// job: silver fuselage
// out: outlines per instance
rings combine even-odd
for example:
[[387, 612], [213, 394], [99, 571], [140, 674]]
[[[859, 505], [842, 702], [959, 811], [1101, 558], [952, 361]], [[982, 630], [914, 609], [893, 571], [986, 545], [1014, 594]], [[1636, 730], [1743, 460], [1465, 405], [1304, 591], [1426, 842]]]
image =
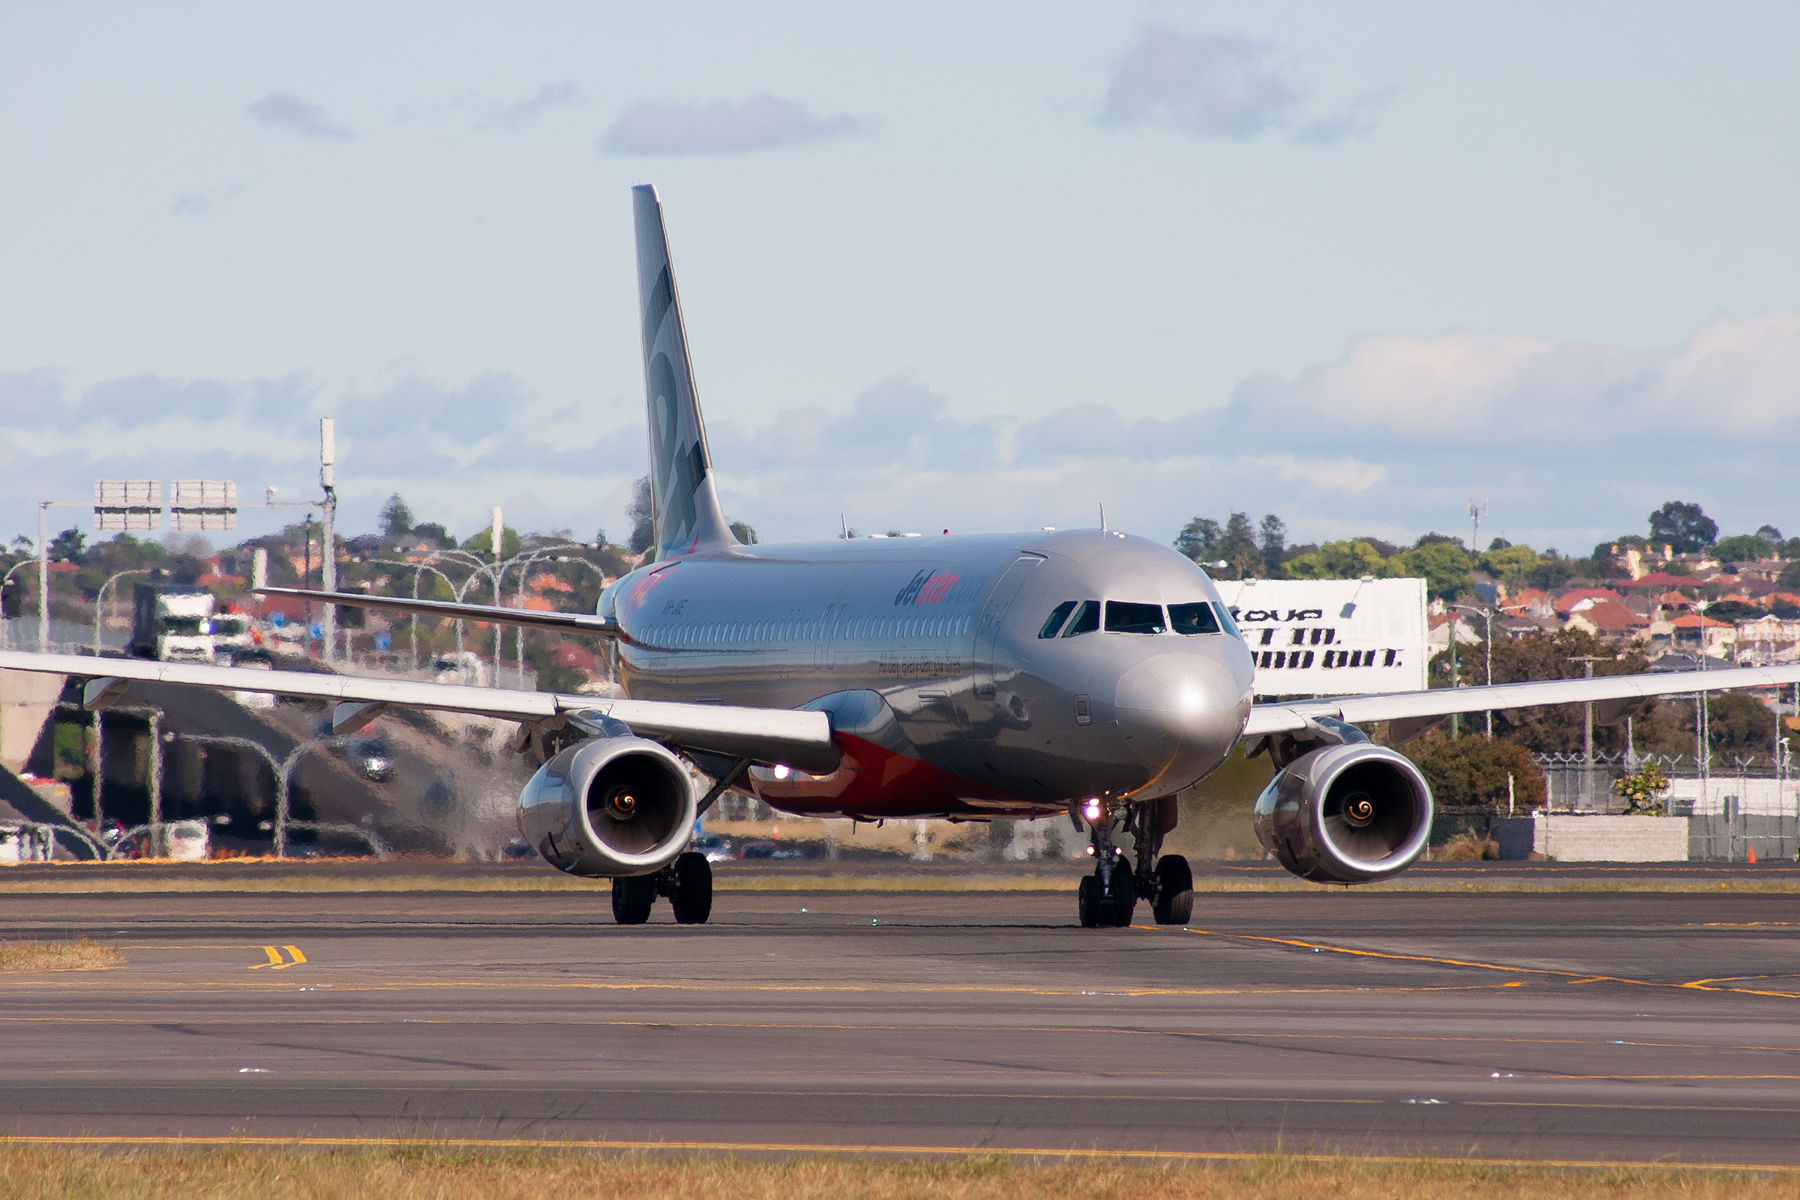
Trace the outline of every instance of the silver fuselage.
[[1026, 535], [934, 536], [748, 546], [678, 557], [644, 567], [607, 588], [599, 614], [617, 619], [625, 636], [611, 645], [616, 676], [632, 698], [831, 710], [844, 764], [827, 777], [758, 767], [749, 776], [759, 795], [785, 811], [865, 817], [1026, 815], [1056, 811], [1087, 797], [1138, 800], [1171, 795], [1214, 770], [1237, 741], [1251, 704], [1252, 665], [1248, 649], [1234, 633], [1116, 632], [1104, 628], [1073, 636], [1039, 636], [1059, 603], [1092, 600], [1163, 606], [1219, 600], [1202, 570], [1164, 546], [1115, 532], [1078, 530]]

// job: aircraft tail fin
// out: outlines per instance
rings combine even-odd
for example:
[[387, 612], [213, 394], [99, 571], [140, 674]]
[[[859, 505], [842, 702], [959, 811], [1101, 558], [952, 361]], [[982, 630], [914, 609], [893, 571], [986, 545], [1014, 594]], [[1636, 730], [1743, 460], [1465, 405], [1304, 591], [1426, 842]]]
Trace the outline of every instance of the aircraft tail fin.
[[650, 475], [655, 534], [654, 548], [658, 559], [738, 544], [724, 515], [715, 486], [704, 426], [697, 398], [659, 198], [651, 185], [633, 187], [651, 466]]

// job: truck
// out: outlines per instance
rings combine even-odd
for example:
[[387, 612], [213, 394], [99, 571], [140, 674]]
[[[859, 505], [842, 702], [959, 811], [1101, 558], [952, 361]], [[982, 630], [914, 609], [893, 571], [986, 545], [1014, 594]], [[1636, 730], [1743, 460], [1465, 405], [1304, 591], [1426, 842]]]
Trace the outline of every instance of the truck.
[[142, 583], [133, 588], [133, 630], [129, 649], [133, 656], [175, 662], [214, 663], [217, 654], [212, 626], [216, 598], [199, 588]]

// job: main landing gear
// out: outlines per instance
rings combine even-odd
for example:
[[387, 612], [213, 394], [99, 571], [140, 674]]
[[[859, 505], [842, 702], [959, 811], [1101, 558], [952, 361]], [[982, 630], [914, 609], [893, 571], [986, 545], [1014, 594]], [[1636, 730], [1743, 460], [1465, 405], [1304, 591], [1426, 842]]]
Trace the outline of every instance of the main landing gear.
[[[1079, 830], [1084, 823], [1090, 838], [1089, 854], [1096, 860], [1093, 874], [1082, 879], [1078, 893], [1078, 914], [1083, 927], [1129, 926], [1138, 899], [1149, 899], [1154, 921], [1160, 925], [1185, 925], [1191, 917], [1194, 881], [1186, 857], [1174, 854], [1158, 856], [1164, 836], [1175, 824], [1175, 799], [1171, 798], [1116, 806], [1093, 798], [1070, 810]], [[1130, 833], [1135, 841], [1135, 856], [1128, 856], [1115, 840], [1115, 830]]]
[[676, 922], [683, 924], [701, 924], [707, 922], [712, 904], [712, 873], [704, 854], [690, 851], [680, 854], [669, 866], [649, 875], [614, 878], [612, 882], [612, 904], [615, 921], [622, 925], [642, 924], [647, 921], [658, 896], [668, 896]]

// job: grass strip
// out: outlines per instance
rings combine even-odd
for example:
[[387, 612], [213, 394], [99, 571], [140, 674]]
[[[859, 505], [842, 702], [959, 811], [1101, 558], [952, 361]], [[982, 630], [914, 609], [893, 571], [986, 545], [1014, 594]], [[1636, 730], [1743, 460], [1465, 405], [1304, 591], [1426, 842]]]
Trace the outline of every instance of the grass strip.
[[964, 1200], [1286, 1200], [1298, 1194], [1328, 1200], [1366, 1200], [1413, 1195], [1454, 1196], [1462, 1200], [1549, 1200], [1595, 1196], [1628, 1200], [1757, 1200], [1795, 1195], [1800, 1173], [1778, 1170], [1629, 1166], [1581, 1167], [1436, 1159], [1359, 1159], [1285, 1155], [1152, 1160], [1084, 1156], [1077, 1161], [988, 1153], [952, 1157], [902, 1158], [801, 1155], [754, 1158], [547, 1149], [496, 1151], [437, 1144], [318, 1150], [237, 1147], [168, 1149], [71, 1148], [14, 1144], [0, 1147], [0, 1200], [172, 1199], [199, 1196], [253, 1196], [261, 1200], [309, 1200], [329, 1196], [400, 1196], [422, 1200], [530, 1200], [587, 1196], [642, 1200], [687, 1200], [700, 1195], [765, 1200], [836, 1200], [846, 1197]]
[[119, 949], [82, 938], [66, 941], [22, 941], [0, 942], [0, 972], [21, 972], [95, 970], [121, 965], [125, 959]]
[[[534, 893], [603, 890], [607, 882], [546, 872], [499, 878], [407, 873], [384, 877], [341, 877], [301, 873], [209, 878], [187, 874], [106, 878], [103, 873], [79, 872], [60, 878], [0, 879], [0, 894], [230, 893], [412, 893], [419, 892]], [[1600, 880], [1571, 879], [1540, 881], [1517, 879], [1463, 881], [1403, 876], [1395, 880], [1336, 889], [1334, 894], [1567, 894], [1571, 893], [1800, 894], [1800, 879], [1749, 879], [1711, 882], [1650, 877]], [[720, 892], [1075, 892], [1076, 878], [1063, 875], [985, 877], [979, 876], [844, 875], [715, 875], [714, 889]], [[1200, 894], [1320, 893], [1326, 886], [1291, 878], [1251, 879], [1199, 879], [1193, 889]]]

